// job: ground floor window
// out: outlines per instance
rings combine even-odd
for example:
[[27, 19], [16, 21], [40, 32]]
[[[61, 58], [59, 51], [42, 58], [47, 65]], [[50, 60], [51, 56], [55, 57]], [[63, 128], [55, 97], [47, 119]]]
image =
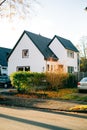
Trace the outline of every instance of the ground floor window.
[[51, 65], [50, 68], [51, 66], [51, 71], [53, 71], [53, 67], [55, 66]]
[[63, 72], [64, 70], [63, 66], [64, 67], [63, 65], [58, 65], [58, 70], [59, 72]]
[[17, 71], [30, 71], [30, 66], [17, 66]]
[[48, 63], [47, 65], [47, 71], [51, 70], [50, 69], [50, 65]]
[[23, 71], [23, 67], [17, 67], [17, 71]]
[[70, 66], [68, 66], [68, 73], [70, 73], [74, 72], [74, 67]]
[[63, 72], [64, 70], [64, 66], [60, 64], [61, 65], [56, 64], [52, 65], [54, 64], [47, 64], [47, 71], [54, 72]]
[[64, 70], [64, 66], [61, 64], [57, 65], [59, 64], [55, 65], [54, 66], [54, 71], [57, 72], [63, 72]]
[[48, 64], [47, 65], [47, 71], [51, 71], [49, 72], [53, 71], [53, 67], [55, 66]]

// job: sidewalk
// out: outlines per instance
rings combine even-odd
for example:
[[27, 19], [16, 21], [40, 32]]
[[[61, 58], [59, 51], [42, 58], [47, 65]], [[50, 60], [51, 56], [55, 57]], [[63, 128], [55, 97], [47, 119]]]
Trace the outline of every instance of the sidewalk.
[[80, 105], [87, 104], [87, 102], [83, 102], [77, 101], [79, 102], [75, 101], [77, 102], [73, 101], [64, 100], [54, 99], [44, 99], [36, 98], [38, 99], [34, 98], [27, 98], [15, 97], [14, 99], [14, 96], [4, 96], [2, 97], [4, 98], [0, 99], [0, 103], [1, 105], [16, 106], [20, 107], [33, 108], [48, 109], [55, 110], [66, 111], [70, 111], [68, 110], [72, 107], [76, 107], [74, 106]]

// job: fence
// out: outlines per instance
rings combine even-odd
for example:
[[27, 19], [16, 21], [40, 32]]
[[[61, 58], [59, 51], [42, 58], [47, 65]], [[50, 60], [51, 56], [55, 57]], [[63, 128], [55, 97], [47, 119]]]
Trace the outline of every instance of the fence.
[[76, 80], [79, 81], [84, 77], [87, 77], [87, 72], [74, 72], [75, 76], [76, 76]]

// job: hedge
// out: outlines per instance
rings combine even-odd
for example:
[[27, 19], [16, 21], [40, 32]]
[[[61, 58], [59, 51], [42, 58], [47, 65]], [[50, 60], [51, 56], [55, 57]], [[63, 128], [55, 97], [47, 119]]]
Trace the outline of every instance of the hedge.
[[46, 77], [48, 82], [49, 82], [50, 86], [48, 86], [49, 90], [51, 89], [52, 90], [58, 90], [60, 88], [72, 88], [77, 86], [77, 83], [76, 78], [74, 74], [66, 73], [62, 73], [58, 72], [60, 73], [46, 73]]
[[35, 90], [35, 87], [40, 86], [41, 86], [43, 82], [45, 79], [45, 74], [43, 73], [37, 73], [25, 72], [19, 71], [21, 72], [16, 72], [12, 74], [11, 75], [10, 77], [12, 85], [15, 87], [17, 87], [15, 88], [19, 91], [18, 92], [22, 93], [26, 93], [31, 90], [33, 90], [33, 87]]
[[71, 88], [76, 87], [76, 83], [77, 84], [75, 76], [73, 74], [63, 73], [41, 73], [29, 72], [25, 72], [21, 71], [23, 72], [19, 71], [21, 72], [16, 72], [12, 74], [11, 75], [10, 77], [12, 85], [16, 87], [18, 91], [18, 92], [23, 93], [28, 93], [30, 91], [41, 89], [52, 90], [56, 90], [57, 92], [59, 88]]

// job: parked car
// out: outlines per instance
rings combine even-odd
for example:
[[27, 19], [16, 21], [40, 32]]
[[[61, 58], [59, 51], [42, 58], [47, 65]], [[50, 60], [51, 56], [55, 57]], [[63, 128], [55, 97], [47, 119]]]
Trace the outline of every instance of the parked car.
[[87, 77], [85, 77], [81, 79], [80, 82], [79, 81], [77, 86], [79, 91], [83, 90], [87, 90]]
[[11, 83], [10, 79], [7, 75], [3, 75], [1, 76], [0, 77], [0, 87], [2, 87], [7, 88], [12, 86]]

